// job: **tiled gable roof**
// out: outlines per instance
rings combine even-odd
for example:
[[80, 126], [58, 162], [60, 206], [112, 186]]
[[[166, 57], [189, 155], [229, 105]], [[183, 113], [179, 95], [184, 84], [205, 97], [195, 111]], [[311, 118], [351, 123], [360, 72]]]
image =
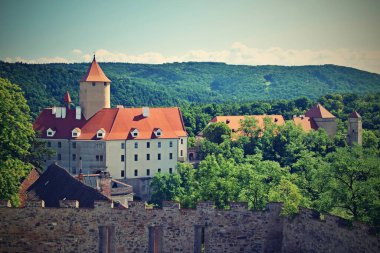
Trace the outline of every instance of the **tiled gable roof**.
[[349, 118], [361, 118], [360, 114], [358, 112], [354, 111], [349, 115]]
[[79, 207], [94, 207], [94, 200], [109, 200], [108, 198], [96, 190], [84, 184], [73, 177], [64, 169], [56, 164], [51, 164], [48, 168], [28, 189], [27, 191], [37, 198], [44, 201], [46, 207], [59, 207], [59, 200], [79, 200]]
[[282, 115], [248, 115], [246, 116], [217, 116], [212, 119], [211, 122], [223, 122], [227, 124], [231, 129], [231, 130], [235, 132], [239, 130], [241, 128], [241, 124], [240, 124], [245, 118], [246, 117], [254, 117], [257, 121], [258, 127], [263, 128], [264, 126], [264, 118], [269, 118], [277, 125], [281, 125], [285, 123], [284, 119]]
[[293, 121], [296, 126], [301, 126], [302, 129], [306, 132], [308, 132], [313, 129], [313, 130], [317, 130], [318, 128], [317, 124], [315, 122], [312, 118], [308, 117], [293, 117]]
[[20, 184], [19, 190], [20, 206], [24, 206], [25, 202], [27, 198], [27, 190], [40, 176], [40, 175], [39, 171], [35, 168], [33, 168], [29, 173], [22, 181], [21, 186]]
[[326, 108], [324, 108], [321, 104], [317, 103], [317, 104], [313, 106], [310, 110], [308, 110], [305, 114], [306, 117], [315, 118], [335, 118], [335, 116], [329, 112]]
[[[45, 132], [49, 128], [56, 129], [56, 134], [50, 139], [67, 139], [88, 140], [97, 139], [96, 134], [99, 129], [103, 128], [106, 133], [104, 140], [146, 139], [159, 138], [175, 138], [187, 136], [179, 108], [149, 108], [150, 113], [148, 117], [143, 117], [142, 112], [142, 108], [104, 108], [97, 112], [94, 116], [87, 120], [82, 116], [81, 120], [75, 120], [75, 109], [67, 109], [66, 119], [57, 118], [52, 113], [52, 108], [44, 109], [33, 125], [35, 130], [41, 132], [41, 137], [49, 139]], [[71, 131], [78, 127], [82, 132], [78, 138], [72, 138]], [[129, 132], [134, 128], [138, 129], [139, 133], [137, 137], [133, 138]], [[159, 127], [162, 131], [162, 136], [155, 137], [153, 130]]]

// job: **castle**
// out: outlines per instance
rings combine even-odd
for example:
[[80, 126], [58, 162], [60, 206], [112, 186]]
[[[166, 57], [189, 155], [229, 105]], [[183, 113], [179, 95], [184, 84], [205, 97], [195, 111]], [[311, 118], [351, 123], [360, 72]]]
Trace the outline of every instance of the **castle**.
[[[324, 129], [329, 137], [335, 137], [337, 130], [337, 126], [336, 117], [319, 103], [317, 103], [303, 115], [297, 116], [293, 115], [292, 121], [296, 126], [300, 126], [305, 132], [309, 132], [313, 130]], [[233, 134], [232, 137], [235, 138], [240, 135], [241, 123], [245, 117], [253, 117], [257, 121], [257, 125], [260, 129], [264, 127], [264, 118], [268, 118], [273, 123], [279, 126], [285, 123], [284, 117], [281, 115], [250, 115], [246, 116], [217, 116], [212, 119], [210, 123], [224, 122], [231, 130]], [[361, 116], [355, 111], [348, 116], [348, 126], [347, 139], [349, 144], [358, 143], [356, 144], [362, 145], [362, 123]]]
[[103, 171], [109, 172], [111, 176], [133, 186], [135, 193], [143, 199], [149, 198], [149, 180], [158, 172], [165, 172], [174, 173], [178, 162], [183, 162], [187, 160], [187, 136], [180, 109], [176, 108], [125, 108], [121, 105], [111, 109], [110, 88], [111, 82], [101, 69], [94, 56], [93, 60], [87, 72], [80, 82], [80, 97], [79, 106], [73, 107], [69, 92], [64, 95], [65, 107], [54, 107], [44, 109], [34, 123], [34, 130], [40, 133], [40, 138], [46, 142], [48, 147], [56, 151], [56, 156], [45, 162], [46, 167], [54, 162], [65, 168], [72, 174], [77, 174], [81, 171], [88, 174]]

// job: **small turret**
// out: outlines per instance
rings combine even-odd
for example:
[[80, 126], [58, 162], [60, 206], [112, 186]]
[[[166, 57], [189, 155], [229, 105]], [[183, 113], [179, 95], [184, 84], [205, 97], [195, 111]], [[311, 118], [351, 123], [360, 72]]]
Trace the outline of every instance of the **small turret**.
[[349, 145], [353, 145], [355, 143], [359, 144], [357, 145], [362, 145], [362, 121], [361, 117], [358, 112], [354, 111], [349, 115], [348, 124], [348, 130], [347, 137]]
[[64, 98], [64, 102], [68, 110], [70, 107], [70, 105], [72, 102], [70, 95], [68, 91], [66, 91]]

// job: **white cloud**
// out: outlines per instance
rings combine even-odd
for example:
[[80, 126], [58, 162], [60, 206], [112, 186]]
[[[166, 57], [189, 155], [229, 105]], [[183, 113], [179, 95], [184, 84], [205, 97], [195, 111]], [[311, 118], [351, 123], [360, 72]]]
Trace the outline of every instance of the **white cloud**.
[[7, 62], [21, 62], [30, 64], [34, 64], [53, 63], [72, 63], [72, 61], [61, 57], [44, 57], [36, 59], [27, 59], [20, 57], [10, 58], [9, 57], [5, 58], [6, 63]]
[[79, 49], [73, 49], [72, 52], [73, 54], [77, 55], [81, 55], [84, 53]]
[[[98, 61], [109, 62], [119, 62], [142, 63], [158, 64], [162, 63], [175, 62], [200, 61], [223, 62], [231, 64], [258, 65], [285, 65], [289, 66], [298, 65], [312, 65], [333, 64], [353, 67], [373, 72], [380, 73], [380, 51], [358, 50], [343, 49], [331, 50], [290, 49], [285, 49], [278, 47], [263, 49], [251, 47], [236, 41], [228, 49], [217, 51], [193, 50], [181, 55], [171, 56], [167, 56], [157, 52], [148, 52], [136, 55], [131, 55], [126, 53], [111, 51], [104, 49], [100, 49], [96, 51], [96, 57]], [[11, 62], [20, 61], [31, 63], [62, 62], [68, 63], [73, 61], [61, 57], [45, 58], [41, 58], [34, 60], [27, 60], [17, 57], [14, 59], [4, 59]], [[88, 54], [84, 54], [78, 49], [73, 49], [82, 61], [88, 62], [92, 60], [93, 55]]]

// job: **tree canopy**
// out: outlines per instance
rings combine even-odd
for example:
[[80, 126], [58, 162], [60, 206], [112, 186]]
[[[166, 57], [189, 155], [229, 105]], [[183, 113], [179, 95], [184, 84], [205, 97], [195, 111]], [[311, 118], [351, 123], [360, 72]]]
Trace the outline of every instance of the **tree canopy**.
[[16, 85], [9, 82], [8, 80], [0, 78], [0, 199], [12, 199], [13, 202], [17, 203], [17, 194], [20, 183], [20, 179], [25, 176], [27, 172], [31, 169], [31, 164], [27, 162], [31, 156], [31, 144], [34, 139], [34, 133], [31, 122], [31, 118], [29, 114], [29, 108], [24, 98], [20, 88]]

